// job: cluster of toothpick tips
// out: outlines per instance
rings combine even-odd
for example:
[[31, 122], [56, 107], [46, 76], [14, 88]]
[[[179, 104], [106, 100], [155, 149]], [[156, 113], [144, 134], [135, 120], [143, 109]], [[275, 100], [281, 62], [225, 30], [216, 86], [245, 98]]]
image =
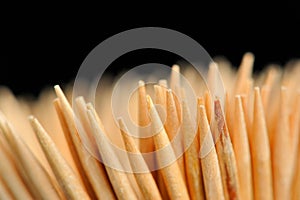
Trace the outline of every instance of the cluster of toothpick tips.
[[[265, 200], [300, 199], [300, 61], [294, 60], [282, 67], [275, 65], [267, 66], [263, 71], [253, 74], [254, 55], [248, 52], [243, 56], [240, 66], [236, 70], [226, 59], [216, 59], [214, 64], [208, 69], [208, 85], [197, 75], [192, 67], [173, 65], [169, 79], [160, 80], [149, 86], [142, 80], [136, 82], [137, 88], [128, 104], [128, 111], [140, 134], [148, 131], [149, 137], [134, 137], [130, 126], [121, 118], [115, 119], [109, 103], [114, 84], [106, 84], [106, 89], [96, 91], [96, 97], [103, 99], [97, 103], [89, 103], [81, 96], [72, 99], [72, 89], [67, 87], [63, 90], [58, 86], [42, 92], [37, 100], [29, 100], [25, 98], [16, 98], [8, 88], [0, 87], [0, 199], [116, 199], [130, 200], [189, 199], [197, 200], [203, 199], [216, 200], [220, 199]], [[196, 93], [192, 97], [180, 80], [181, 73]], [[221, 92], [225, 93], [222, 97], [213, 96]], [[220, 80], [223, 88], [218, 92]], [[118, 153], [116, 149], [122, 150], [125, 154]], [[120, 107], [125, 106], [120, 99]], [[178, 138], [176, 144], [169, 145]]]

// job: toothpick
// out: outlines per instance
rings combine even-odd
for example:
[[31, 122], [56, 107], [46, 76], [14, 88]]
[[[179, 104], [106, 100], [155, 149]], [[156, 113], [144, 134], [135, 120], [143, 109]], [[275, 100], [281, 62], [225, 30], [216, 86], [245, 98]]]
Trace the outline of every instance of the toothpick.
[[273, 181], [274, 193], [274, 199], [291, 199], [291, 188], [293, 171], [293, 159], [292, 150], [293, 146], [291, 134], [289, 124], [289, 119], [287, 99], [287, 93], [286, 88], [282, 88], [280, 98], [280, 105], [278, 122], [276, 132], [273, 137], [273, 142], [271, 151], [272, 153], [272, 163], [273, 175], [274, 183]]
[[[168, 98], [167, 95], [163, 89], [161, 86], [154, 85], [155, 97], [155, 103], [158, 104], [163, 107], [164, 110], [159, 109], [157, 111], [160, 117], [160, 118], [164, 124], [165, 128], [166, 127], [169, 125], [168, 118], [170, 116], [168, 113], [167, 106], [169, 105], [165, 105], [169, 102], [167, 102]], [[162, 173], [159, 171], [158, 170], [156, 178], [158, 187], [161, 193], [162, 198], [165, 199], [169, 199], [166, 183], [164, 180]], [[169, 137], [170, 141], [176, 133], [167, 133]], [[181, 160], [182, 166], [180, 167], [183, 167], [183, 160], [181, 156], [178, 160], [178, 164]], [[177, 118], [177, 114], [173, 113], [172, 117], [173, 117]], [[184, 175], [185, 177], [184, 171], [181, 171], [184, 178]], [[174, 109], [176, 110], [175, 104], [173, 101], [174, 105]], [[176, 128], [177, 127], [176, 125], [172, 128]], [[180, 145], [181, 148], [181, 142], [179, 145]]]
[[198, 137], [197, 130], [195, 126], [193, 128], [193, 124], [191, 115], [186, 101], [184, 100], [182, 103], [183, 114], [182, 117], [182, 133], [184, 136], [184, 147], [188, 149], [184, 152], [185, 167], [186, 171], [187, 183], [188, 188], [191, 199], [196, 200], [198, 200], [205, 199], [204, 188], [202, 177], [202, 172], [198, 155], [199, 149]]
[[18, 173], [16, 167], [15, 169], [14, 163], [10, 160], [3, 147], [1, 143], [0, 146], [0, 158], [1, 162], [0, 169], [0, 175], [1, 179], [6, 186], [10, 189], [11, 195], [12, 195], [14, 199], [20, 199], [18, 200], [25, 199], [33, 199], [33, 198]]
[[[172, 67], [170, 81], [170, 87], [174, 92], [176, 88], [176, 87], [180, 87], [180, 69], [179, 65], [173, 65]], [[178, 90], [177, 92], [179, 92]]]
[[79, 177], [80, 181], [82, 185], [84, 184], [82, 181], [79, 169], [83, 167], [81, 167], [79, 162], [80, 162], [74, 145], [72, 141], [71, 135], [66, 123], [66, 121], [63, 115], [61, 107], [61, 104], [58, 98], [56, 98], [53, 102], [59, 121], [69, 149], [70, 151], [72, 164], [70, 164], [71, 167], [77, 177]]
[[211, 97], [208, 91], [205, 91], [204, 98], [205, 106], [207, 114], [207, 117], [210, 124], [211, 118], [212, 102]]
[[224, 189], [225, 199], [241, 199], [240, 194], [240, 188], [238, 180], [237, 170], [236, 165], [236, 161], [231, 141], [227, 127], [225, 119], [221, 106], [221, 102], [218, 100], [216, 100], [214, 106], [215, 104], [214, 127], [214, 137], [216, 140], [216, 147], [222, 178], [223, 187]]
[[[129, 133], [122, 119], [119, 119], [119, 123], [120, 129], [125, 145], [127, 151], [135, 154], [135, 156], [129, 156], [129, 158], [132, 168], [134, 171], [134, 175], [139, 186], [144, 195], [145, 199], [150, 200], [157, 200], [162, 199], [154, 179], [147, 166], [147, 165], [139, 151], [134, 142], [133, 138], [132, 138], [128, 135], [127, 134]], [[147, 171], [140, 173], [135, 171], [139, 169], [147, 169]]]
[[[111, 187], [104, 167], [103, 164], [99, 162], [100, 156], [99, 158], [100, 155], [97, 149], [96, 143], [94, 138], [92, 134], [92, 128], [90, 125], [89, 120], [87, 114], [87, 108], [85, 101], [83, 97], [80, 97], [76, 99], [76, 104], [79, 110], [79, 115], [81, 122], [86, 125], [85, 126], [86, 133], [89, 139], [89, 142], [90, 152], [86, 152], [86, 150], [84, 149], [81, 150], [85, 153], [84, 157], [86, 157], [86, 167], [85, 165], [87, 175], [98, 198], [101, 199], [105, 198], [106, 199], [116, 199], [115, 195]], [[94, 154], [92, 155], [89, 154]]]
[[6, 185], [1, 179], [0, 177], [0, 199], [11, 200], [13, 200], [13, 197], [12, 196], [6, 187]]
[[299, 159], [300, 155], [300, 145], [298, 145], [298, 152], [296, 154], [297, 159], [296, 160], [295, 170], [293, 182], [293, 186], [291, 192], [292, 190], [293, 196], [293, 200], [297, 200], [300, 199], [300, 189], [299, 191], [300, 185], [300, 157]]
[[[126, 173], [124, 172], [122, 176], [125, 176], [125, 179], [128, 179], [128, 181], [137, 198], [143, 200], [144, 198], [136, 181], [135, 178], [132, 173]], [[105, 136], [109, 136], [108, 135], [104, 127], [102, 122], [99, 117], [95, 109], [91, 103], [87, 103], [87, 109], [91, 111], [91, 112], [95, 118], [100, 128]], [[125, 165], [129, 164], [129, 162], [128, 157], [121, 157], [119, 156], [116, 161], [112, 161], [115, 163], [117, 163], [114, 169], [118, 170], [121, 174], [123, 169], [123, 164]], [[106, 142], [111, 143], [105, 138], [104, 138]], [[111, 152], [111, 155], [115, 154], [113, 153], [115, 152]], [[104, 162], [103, 162], [104, 165], [108, 163]], [[109, 146], [109, 150], [111, 150]], [[129, 170], [131, 170], [130, 168]], [[98, 147], [98, 144], [97, 145]], [[121, 163], [122, 161], [122, 164]], [[109, 165], [108, 166], [109, 168]]]
[[[199, 129], [200, 147], [200, 153], [199, 155], [201, 159], [201, 164], [205, 191], [205, 195], [208, 200], [224, 200], [224, 193], [223, 189], [220, 169], [217, 155], [213, 139], [208, 121], [204, 105], [198, 105], [198, 121]], [[204, 155], [203, 156], [201, 152], [204, 152], [208, 150], [208, 154]]]
[[235, 121], [233, 125], [232, 142], [237, 164], [237, 171], [239, 180], [241, 199], [249, 200], [253, 199], [252, 176], [251, 160], [249, 143], [244, 114], [243, 110], [242, 105], [241, 97], [239, 95], [235, 97], [235, 108], [234, 115]]
[[[174, 137], [178, 134], [182, 134], [180, 133], [179, 133], [180, 127], [180, 123], [176, 107], [175, 103], [174, 96], [171, 89], [168, 89], [166, 93], [166, 110], [167, 114], [165, 126], [166, 134], [167, 132], [170, 141], [172, 141]], [[177, 161], [179, 167], [183, 178], [184, 180], [184, 182], [186, 182], [184, 160], [183, 156], [180, 156]], [[182, 150], [183, 146], [182, 140], [179, 140], [178, 144], [175, 144], [176, 149], [174, 149], [175, 153]]]
[[253, 68], [254, 59], [254, 55], [251, 53], [248, 53], [244, 54], [243, 58], [237, 73], [237, 78], [235, 86], [235, 94], [246, 94], [247, 90], [247, 79], [248, 81], [251, 77]]
[[180, 70], [180, 66], [178, 65], [173, 65], [172, 67], [170, 79], [170, 87], [172, 91], [173, 91], [175, 95], [174, 96], [175, 103], [177, 111], [177, 116], [178, 114], [179, 121], [181, 121], [181, 102], [180, 104], [181, 98], [181, 86], [180, 77], [181, 75]]
[[65, 199], [59, 187], [57, 182], [49, 175], [30, 150], [18, 135], [8, 123], [7, 126], [7, 131], [6, 138], [8, 141], [12, 150], [17, 157], [17, 161], [22, 168], [26, 172], [26, 176], [28, 180], [27, 183], [29, 184], [32, 191], [36, 198], [47, 199], [51, 200], [54, 199]]
[[254, 195], [254, 199], [263, 199], [267, 200], [269, 199], [273, 199], [272, 175], [271, 164], [270, 147], [265, 118], [262, 102], [259, 89], [257, 86], [254, 90], [254, 105], [253, 122], [251, 134], [249, 138], [252, 162], [253, 182]]
[[[168, 193], [171, 199], [190, 199], [185, 185], [179, 168], [177, 162], [172, 163], [167, 166], [160, 169], [164, 179], [167, 187]], [[151, 98], [147, 95], [147, 101], [148, 109], [152, 121], [153, 129], [157, 134], [153, 137], [154, 142], [156, 151], [163, 148], [170, 143], [170, 142], [161, 122], [157, 112], [152, 102]], [[170, 148], [162, 150], [157, 156], [158, 163], [161, 168], [163, 163], [164, 162], [171, 159], [175, 159], [173, 149], [169, 146]]]
[[[146, 91], [145, 84], [143, 81], [139, 81], [138, 94], [138, 102], [139, 100], [138, 107], [138, 125], [144, 127], [150, 125], [150, 120], [148, 114], [146, 98]], [[139, 138], [140, 144], [139, 146], [140, 150], [142, 153], [147, 152], [152, 152], [154, 147], [153, 146], [153, 142], [152, 138]], [[148, 131], [145, 129], [143, 129], [143, 131]]]
[[[91, 180], [92, 180], [94, 176], [90, 170], [90, 165], [96, 165], [93, 167], [97, 168], [97, 161], [92, 159], [88, 159], [91, 157], [90, 153], [85, 150], [84, 148], [80, 137], [76, 126], [80, 125], [75, 123], [75, 115], [66, 97], [61, 89], [57, 84], [54, 88], [60, 103], [60, 108], [62, 112], [64, 118], [65, 119], [61, 122], [66, 124], [67, 129], [64, 129], [65, 131], [68, 130], [65, 134], [65, 135], [69, 135], [71, 136], [67, 136], [72, 142], [74, 150], [73, 150], [72, 154], [75, 158], [78, 170], [80, 174], [81, 178], [88, 193], [92, 198], [96, 198], [96, 194], [92, 184], [91, 185]], [[92, 162], [93, 164], [89, 163]]]
[[[102, 130], [103, 125], [99, 125], [100, 119], [95, 115], [95, 111], [91, 110], [89, 106], [87, 112], [90, 121], [95, 139], [98, 146], [99, 151], [105, 165], [106, 170], [110, 180], [118, 199], [123, 200], [130, 199], [134, 200], [137, 199], [135, 193], [130, 185], [130, 183], [125, 173], [121, 171], [119, 171], [122, 166], [119, 162], [118, 158], [116, 157], [114, 152], [111, 148], [110, 144], [105, 135], [104, 130]], [[109, 163], [114, 164], [118, 167], [120, 168], [118, 169], [114, 169], [110, 167], [109, 168]]]
[[67, 198], [76, 200], [77, 199], [90, 199], [88, 195], [71, 169], [64, 159], [61, 155], [56, 146], [36, 118], [30, 115], [29, 119], [32, 127], [35, 132], [38, 139], [42, 148], [51, 167], [57, 179]]

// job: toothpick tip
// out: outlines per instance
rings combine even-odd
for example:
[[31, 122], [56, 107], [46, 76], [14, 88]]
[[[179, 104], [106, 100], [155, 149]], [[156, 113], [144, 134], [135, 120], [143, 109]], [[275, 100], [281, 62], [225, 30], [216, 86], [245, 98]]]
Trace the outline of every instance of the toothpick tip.
[[181, 71], [180, 70], [180, 66], [176, 64], [175, 63], [172, 67], [172, 71], [173, 70], [177, 72]]
[[145, 86], [145, 82], [141, 80], [139, 80], [138, 83], [139, 87], [141, 87]]

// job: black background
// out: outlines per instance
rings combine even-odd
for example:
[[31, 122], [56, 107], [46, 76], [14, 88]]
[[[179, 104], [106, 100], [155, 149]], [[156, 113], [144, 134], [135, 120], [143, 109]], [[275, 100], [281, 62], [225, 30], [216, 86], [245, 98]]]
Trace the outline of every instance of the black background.
[[[103, 7], [92, 11], [84, 8], [74, 11], [70, 8], [59, 10], [41, 11], [27, 11], [23, 13], [18, 13], [17, 17], [6, 17], [7, 26], [2, 29], [8, 35], [3, 37], [1, 61], [0, 85], [5, 85], [11, 88], [16, 95], [30, 93], [37, 95], [42, 88], [56, 84], [62, 84], [70, 82], [75, 76], [83, 60], [92, 49], [105, 39], [120, 32], [133, 28], [148, 26], [155, 26], [173, 29], [181, 32], [195, 39], [206, 49], [211, 56], [223, 55], [229, 59], [233, 65], [238, 66], [243, 54], [248, 51], [253, 52], [256, 58], [255, 65], [255, 70], [259, 70], [269, 63], [276, 63], [282, 65], [292, 58], [300, 58], [300, 13], [296, 4], [287, 2], [283, 5], [279, 4], [275, 7], [256, 5], [251, 7], [249, 3], [238, 7], [225, 8], [223, 4], [218, 7], [210, 6], [192, 6], [185, 8], [180, 5], [177, 9], [169, 7], [157, 11], [158, 5], [152, 9], [144, 10], [149, 5], [141, 5], [143, 9], [136, 8], [129, 10], [124, 8], [125, 12], [121, 12]], [[161, 52], [149, 51], [138, 51], [118, 59], [110, 71], [115, 72], [127, 67], [132, 67], [137, 64], [156, 61], [170, 65], [176, 62], [177, 56], [167, 56]], [[65, 14], [70, 10], [72, 14]]]

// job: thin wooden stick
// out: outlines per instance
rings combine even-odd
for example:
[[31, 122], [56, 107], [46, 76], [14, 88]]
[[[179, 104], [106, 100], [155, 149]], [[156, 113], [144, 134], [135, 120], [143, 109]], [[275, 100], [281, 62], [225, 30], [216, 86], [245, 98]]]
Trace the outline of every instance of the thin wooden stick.
[[79, 166], [80, 162], [78, 156], [76, 152], [75, 147], [72, 141], [71, 135], [66, 123], [66, 121], [63, 115], [61, 107], [61, 104], [58, 98], [56, 98], [53, 102], [57, 115], [59, 119], [60, 124], [63, 131], [64, 136], [65, 136], [68, 147], [72, 156], [72, 159], [74, 163], [74, 167], [76, 168], [72, 168], [76, 176], [80, 178], [79, 179], [82, 185], [84, 185], [83, 180], [82, 182], [81, 176], [79, 171], [80, 167]]
[[[214, 143], [210, 128], [206, 114], [204, 105], [198, 105], [198, 123], [199, 127], [200, 149], [200, 153], [202, 172], [206, 198], [209, 200], [224, 200], [224, 193], [223, 189], [220, 169], [217, 155], [216, 150], [214, 146]], [[201, 152], [207, 151], [208, 149], [209, 151], [207, 155], [202, 155]]]
[[170, 140], [172, 140], [177, 133], [178, 129], [180, 125], [180, 120], [179, 122], [178, 114], [176, 108], [174, 97], [172, 92], [173, 91], [169, 89], [166, 93], [166, 108], [167, 116], [165, 126], [166, 131]]
[[[29, 191], [33, 198], [40, 198], [40, 196], [39, 192], [37, 192], [35, 187], [34, 186], [31, 181], [31, 176], [30, 178], [27, 172], [26, 172], [24, 167], [20, 161], [15, 150], [16, 150], [13, 143], [11, 138], [12, 133], [11, 132], [12, 128], [10, 124], [7, 120], [5, 116], [1, 113], [0, 116], [0, 122], [1, 120], [0, 127], [4, 137], [0, 137], [3, 147], [2, 147], [8, 157], [14, 165], [17, 173], [18, 173], [17, 176], [21, 176], [20, 177], [26, 186], [28, 191]], [[52, 171], [51, 171], [53, 176], [54, 178], [54, 175]], [[50, 166], [49, 167], [51, 170]]]
[[253, 119], [250, 119], [250, 113], [249, 115], [250, 110], [248, 104], [247, 106], [248, 101], [247, 100], [248, 96], [243, 95], [239, 96], [241, 97], [242, 107], [243, 109], [245, 122], [247, 131], [248, 139], [250, 140], [252, 130], [251, 126], [252, 128], [252, 123]]
[[[180, 87], [180, 67], [177, 65], [173, 65], [172, 68], [170, 80], [170, 88], [174, 91], [177, 89], [175, 88], [179, 89]], [[178, 92], [180, 91], [175, 91]]]
[[[153, 138], [151, 137], [146, 137], [142, 134], [150, 135], [151, 128], [142, 128], [144, 127], [151, 126], [148, 109], [147, 110], [146, 89], [145, 84], [144, 82], [140, 80], [138, 84], [139, 84], [138, 91], [138, 125], [140, 126], [138, 130], [139, 132], [140, 138], [138, 138], [139, 144], [138, 142], [140, 152], [142, 153], [146, 153], [153, 152], [154, 148]], [[165, 195], [164, 189], [165, 190], [164, 184], [156, 171], [152, 171], [152, 176], [153, 174], [154, 179], [158, 179], [159, 188], [163, 195], [164, 193]], [[155, 165], [156, 161], [155, 157], [149, 159], [152, 159], [153, 165]]]
[[181, 76], [180, 72], [180, 68], [179, 65], [173, 65], [172, 68], [170, 80], [170, 87], [172, 91], [173, 91], [175, 95], [174, 96], [175, 103], [177, 111], [177, 116], [178, 114], [179, 121], [181, 121], [181, 87], [180, 76]]
[[6, 138], [12, 150], [17, 157], [17, 161], [26, 173], [27, 178], [31, 188], [36, 198], [53, 200], [51, 199], [65, 199], [59, 187], [57, 182], [50, 176], [39, 162], [35, 157], [30, 150], [9, 124], [7, 124], [7, 129], [8, 133], [6, 134]]
[[133, 200], [137, 199], [135, 193], [132, 188], [126, 175], [124, 172], [119, 171], [117, 171], [121, 169], [115, 169], [108, 167], [109, 163], [113, 163], [117, 165], [119, 167], [121, 167], [121, 165], [113, 150], [112, 150], [106, 137], [104, 133], [104, 130], [102, 130], [103, 125], [99, 125], [100, 119], [95, 115], [95, 111], [91, 110], [89, 106], [87, 112], [92, 127], [94, 136], [96, 140], [99, 150], [99, 151], [104, 163], [105, 163], [105, 167], [112, 185], [117, 196], [120, 200], [132, 199]]
[[86, 141], [84, 141], [89, 143], [87, 144], [90, 152], [91, 154], [92, 152], [93, 156], [99, 156], [97, 149], [97, 145], [94, 138], [93, 137], [92, 133], [92, 129], [91, 129], [86, 111], [86, 103], [83, 97], [82, 96], [76, 97], [75, 102], [78, 115], [77, 116], [79, 119], [79, 121], [82, 126], [86, 137]]
[[76, 200], [83, 199], [90, 199], [88, 195], [82, 186], [80, 182], [64, 159], [61, 155], [56, 146], [36, 118], [30, 115], [29, 119], [32, 127], [35, 132], [38, 139], [43, 150], [52, 169], [57, 179], [67, 198]]
[[[61, 124], [57, 115], [57, 111], [56, 111], [54, 106], [53, 105], [53, 101], [56, 97], [54, 92], [52, 88], [48, 88], [40, 94], [38, 100], [30, 104], [30, 108], [32, 108], [31, 114], [38, 118], [40, 122], [48, 132], [49, 133], [52, 140], [54, 141], [62, 155], [76, 174], [79, 174], [75, 163], [69, 148], [68, 149], [68, 144], [64, 135], [64, 133], [62, 129]], [[47, 171], [51, 177], [55, 177], [52, 171], [52, 170], [48, 171]], [[37, 140], [34, 134], [33, 138]], [[30, 125], [28, 121], [27, 119], [27, 121], [30, 127]], [[39, 147], [40, 149], [40, 144]], [[50, 170], [50, 165], [49, 168]]]
[[235, 109], [234, 118], [236, 119], [234, 124], [232, 136], [233, 149], [234, 149], [236, 159], [237, 163], [237, 169], [239, 181], [241, 195], [241, 199], [246, 200], [251, 200], [253, 199], [252, 176], [251, 159], [250, 150], [247, 131], [246, 126], [242, 104], [241, 98], [238, 94], [235, 99]]
[[263, 85], [261, 91], [262, 100], [265, 112], [266, 111], [270, 110], [269, 109], [270, 100], [273, 88], [275, 83], [277, 78], [278, 80], [279, 74], [278, 70], [274, 67], [271, 67], [267, 72], [265, 80]]
[[132, 168], [135, 171], [139, 169], [147, 169], [149, 170], [141, 173], [137, 172], [134, 173], [134, 175], [140, 188], [144, 195], [145, 199], [150, 200], [157, 200], [162, 199], [154, 179], [147, 166], [146, 163], [143, 158], [135, 144], [133, 138], [132, 138], [128, 135], [128, 131], [122, 119], [119, 119], [119, 123], [122, 136], [125, 144], [126, 150], [137, 155], [133, 158], [131, 155], [129, 158]]
[[[132, 170], [129, 165], [129, 173], [125, 172], [124, 173], [130, 184], [132, 189], [137, 197], [139, 199], [143, 200], [144, 198], [142, 193], [132, 173], [130, 173]], [[99, 117], [95, 109], [91, 103], [87, 103], [87, 109], [91, 111], [93, 114], [99, 126], [105, 135], [108, 136], [108, 135], [104, 127], [102, 122]], [[117, 163], [117, 167], [113, 168], [116, 169], [120, 171], [120, 173], [122, 173], [123, 167], [129, 164], [130, 164], [129, 161], [128, 157], [119, 157], [115, 162]], [[111, 142], [107, 140], [106, 140], [106, 142]], [[104, 166], [106, 163], [107, 162], [104, 162]], [[113, 151], [112, 153], [114, 153]], [[122, 161], [122, 165], [121, 163]], [[98, 144], [97, 145], [98, 147]]]
[[4, 149], [2, 145], [0, 143], [0, 158], [1, 162], [0, 167], [0, 175], [1, 179], [3, 182], [9, 189], [13, 198], [18, 200], [29, 199], [33, 199], [33, 198], [18, 173], [17, 170], [12, 162], [9, 158]]
[[272, 175], [271, 164], [270, 146], [269, 141], [265, 119], [263, 107], [259, 89], [257, 86], [254, 90], [254, 107], [253, 120], [252, 131], [250, 137], [249, 136], [252, 162], [253, 181], [254, 191], [254, 199], [262, 199], [266, 200], [273, 199]]
[[[179, 131], [180, 127], [180, 123], [178, 115], [172, 90], [167, 90], [166, 95], [166, 103], [167, 101], [166, 108], [167, 116], [165, 126], [166, 134], [167, 132], [170, 141], [177, 135], [175, 134], [180, 134]], [[178, 164], [185, 183], [186, 183], [185, 170], [184, 164], [184, 160], [183, 156], [180, 156], [177, 161]], [[175, 144], [175, 147], [178, 149], [174, 149], [175, 152], [179, 150], [182, 150], [183, 146], [182, 141], [181, 139], [179, 142], [179, 144]]]
[[182, 132], [184, 136], [184, 147], [188, 149], [184, 152], [184, 156], [186, 169], [187, 184], [189, 192], [191, 199], [196, 200], [206, 199], [205, 198], [204, 187], [202, 177], [202, 172], [200, 164], [200, 160], [198, 156], [199, 149], [198, 136], [196, 126], [193, 127], [193, 124], [191, 115], [186, 101], [184, 100], [182, 103], [183, 114], [182, 117]]
[[160, 105], [163, 106], [164, 109], [166, 106], [166, 88], [161, 87], [163, 86], [158, 85], [154, 85], [155, 99], [155, 103]]
[[[7, 159], [0, 159], [2, 160], [0, 161], [4, 163], [0, 171], [0, 178], [6, 186], [7, 188], [10, 192], [11, 196], [15, 199], [20, 199], [21, 196], [24, 195], [29, 198], [34, 198], [31, 193], [32, 189], [31, 191], [30, 185], [26, 184], [27, 179], [26, 174], [26, 173], [22, 167], [17, 160], [17, 159], [9, 145], [7, 139], [8, 134], [7, 127], [7, 123], [6, 119], [2, 113], [0, 112], [0, 146], [0, 150], [6, 158]], [[9, 174], [5, 173], [5, 171], [10, 173]], [[6, 168], [9, 166], [9, 169]], [[1, 173], [3, 172], [4, 174]], [[6, 176], [9, 175], [8, 177]], [[25, 187], [28, 186], [30, 187]], [[20, 194], [19, 192], [20, 189]]]
[[[173, 163], [160, 169], [162, 173], [167, 187], [168, 193], [171, 199], [190, 199], [179, 168], [177, 162]], [[147, 95], [147, 101], [148, 109], [152, 122], [154, 132], [156, 133], [153, 138], [156, 150], [163, 148], [170, 143], [170, 142], [161, 122], [157, 112], [152, 102], [151, 98]], [[162, 150], [157, 154], [157, 158], [159, 166], [162, 167], [163, 163], [168, 160], [173, 159], [175, 160], [175, 155], [170, 145], [170, 148]]]
[[[139, 81], [138, 96], [138, 125], [144, 127], [149, 125], [150, 123], [150, 121], [147, 108], [146, 95], [146, 91], [145, 84], [143, 81]], [[139, 146], [140, 150], [142, 153], [147, 152], [152, 152], [154, 147], [153, 144], [153, 139], [151, 138], [143, 138], [143, 136], [142, 135], [140, 139], [139, 137], [140, 144]], [[143, 129], [143, 131], [148, 131], [144, 129]]]
[[[300, 198], [300, 189], [299, 191], [300, 185], [300, 146], [299, 144], [298, 147], [298, 152], [296, 153], [297, 157], [296, 161], [295, 172], [293, 183], [292, 194], [293, 192], [293, 200], [299, 200]], [[300, 140], [299, 143], [300, 144]], [[300, 130], [299, 131], [300, 133]]]
[[235, 86], [235, 94], [246, 94], [247, 92], [248, 87], [247, 79], [248, 81], [251, 77], [252, 71], [253, 70], [254, 56], [252, 53], [245, 53], [242, 59], [242, 61], [237, 73], [237, 78]]
[[[92, 128], [90, 125], [88, 117], [86, 114], [86, 105], [85, 101], [82, 96], [81, 98], [75, 100], [79, 109], [81, 109], [80, 116], [79, 116], [82, 121], [86, 126], [86, 130], [89, 131], [88, 138], [94, 141], [90, 141], [91, 152], [86, 152], [84, 156], [87, 159], [85, 160], [86, 164], [85, 169], [89, 179], [96, 194], [97, 198], [102, 199], [116, 199], [116, 197], [109, 182], [105, 169], [102, 163], [99, 162], [100, 157], [94, 157], [96, 156], [100, 156], [98, 150], [95, 148], [97, 148], [96, 143], [92, 134]], [[82, 151], [86, 151], [84, 148]], [[92, 153], [94, 155], [89, 155]]]
[[[298, 155], [298, 150], [300, 153], [300, 91], [297, 95], [295, 105], [295, 109], [291, 117], [290, 121], [291, 131], [292, 150], [293, 159], [292, 157], [293, 162], [294, 170], [293, 168], [294, 174], [296, 174], [297, 166], [297, 162], [299, 158]], [[300, 157], [300, 154], [299, 155]]]
[[222, 110], [220, 101], [216, 100], [214, 104], [215, 106], [214, 127], [214, 137], [216, 140], [216, 148], [219, 161], [222, 178], [223, 187], [224, 189], [225, 199], [241, 199], [240, 194], [240, 189], [237, 172], [236, 163], [235, 157], [231, 141], [227, 127], [224, 115]]
[[291, 199], [291, 189], [293, 170], [293, 145], [289, 123], [289, 118], [287, 100], [287, 93], [286, 88], [282, 88], [280, 98], [280, 110], [276, 132], [273, 138], [273, 142], [271, 150], [272, 154], [272, 163], [273, 175], [274, 183], [273, 181], [274, 195], [274, 199]]
[[207, 113], [207, 117], [210, 124], [211, 118], [211, 114], [212, 102], [211, 97], [208, 91], [205, 91], [204, 98], [205, 106]]
[[[159, 114], [161, 120], [165, 120], [164, 124], [166, 128], [169, 124], [170, 123], [168, 118], [169, 116], [166, 103], [168, 97], [163, 92], [161, 86], [154, 85], [155, 97], [155, 103], [160, 105], [163, 106], [165, 113], [161, 112], [159, 112], [163, 110], [158, 110], [158, 114]], [[161, 193], [162, 198], [165, 199], [169, 199], [168, 191], [167, 190], [166, 183], [164, 180], [162, 173], [159, 170], [156, 178], [158, 187]], [[175, 132], [173, 136], [170, 136], [173, 134], [171, 133], [168, 135], [170, 140], [175, 134]], [[183, 165], [183, 161], [182, 157], [178, 159], [178, 163], [180, 159]], [[182, 171], [183, 178], [185, 176], [184, 171]], [[172, 116], [177, 118], [177, 114], [172, 115]], [[174, 105], [174, 109], [176, 110], [175, 104], [173, 101]], [[174, 126], [175, 129], [178, 126]], [[164, 98], [165, 95], [165, 100], [163, 100]], [[181, 143], [180, 146], [181, 148]]]
[[51, 169], [43, 152], [35, 136], [35, 134], [32, 130], [30, 125], [27, 119], [27, 117], [30, 113], [31, 112], [29, 106], [23, 103], [23, 104], [19, 101], [17, 99], [12, 93], [12, 92], [7, 89], [0, 88], [0, 108], [1, 110], [5, 115], [7, 119], [10, 123], [14, 124], [14, 126], [19, 135], [28, 147], [40, 162], [50, 175], [52, 173]]
[[[123, 169], [124, 166], [128, 167], [129, 172], [133, 171], [132, 170], [128, 165], [130, 164], [129, 161], [128, 156], [119, 158], [122, 159], [122, 163], [120, 162], [118, 158], [112, 162], [113, 161], [108, 161], [112, 163], [117, 163], [113, 166], [116, 166], [112, 169], [116, 169], [116, 171], [124, 174], [120, 175], [122, 176], [125, 176], [125, 180], [127, 177], [130, 186], [133, 191], [138, 199], [144, 199], [143, 195], [132, 173], [128, 173], [126, 172], [123, 173]], [[91, 103], [88, 103], [87, 105], [87, 109], [91, 111], [93, 114], [100, 128], [105, 136], [109, 136], [108, 135], [104, 127], [102, 122], [95, 109]], [[112, 151], [111, 146], [108, 146], [109, 150], [112, 154], [110, 155], [115, 155], [115, 153], [116, 152]], [[109, 145], [110, 141], [105, 138], [101, 138], [104, 139]], [[103, 162], [104, 165], [108, 163], [107, 162]], [[112, 166], [110, 165], [106, 165], [107, 167]], [[98, 143], [97, 145], [97, 146], [99, 150]]]
[[90, 153], [85, 149], [84, 148], [80, 137], [76, 126], [80, 125], [75, 123], [74, 115], [75, 116], [73, 111], [69, 103], [60, 87], [57, 84], [54, 88], [57, 96], [59, 99], [60, 104], [59, 104], [64, 118], [63, 123], [66, 123], [67, 126], [69, 131], [64, 134], [66, 135], [70, 134], [71, 135], [66, 137], [71, 138], [75, 151], [72, 152], [73, 157], [78, 157], [76, 158], [77, 162], [76, 163], [81, 177], [85, 187], [88, 193], [91, 198], [96, 198], [96, 194], [94, 189], [91, 183], [91, 179], [96, 184], [94, 177], [90, 170], [90, 165], [94, 165], [93, 168], [98, 168], [97, 164], [98, 165], [96, 160], [92, 158], [91, 157]]
[[5, 183], [1, 180], [1, 176], [0, 178], [0, 199], [7, 200], [13, 200], [13, 198], [11, 194], [7, 188]]

